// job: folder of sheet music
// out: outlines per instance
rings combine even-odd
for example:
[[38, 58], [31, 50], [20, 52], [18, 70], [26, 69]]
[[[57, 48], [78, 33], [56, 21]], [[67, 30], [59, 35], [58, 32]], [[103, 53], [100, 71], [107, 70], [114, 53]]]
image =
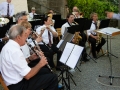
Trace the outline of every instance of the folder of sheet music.
[[111, 27], [107, 27], [107, 28], [100, 29], [100, 30], [96, 32], [101, 33], [106, 35], [113, 36], [119, 34], [120, 34], [120, 30], [116, 28]]
[[69, 66], [69, 67], [74, 69], [79, 59], [79, 57], [80, 57], [83, 50], [83, 47], [76, 45], [72, 43], [67, 42], [66, 46], [65, 47], [61, 56], [60, 61], [61, 62], [66, 65]]

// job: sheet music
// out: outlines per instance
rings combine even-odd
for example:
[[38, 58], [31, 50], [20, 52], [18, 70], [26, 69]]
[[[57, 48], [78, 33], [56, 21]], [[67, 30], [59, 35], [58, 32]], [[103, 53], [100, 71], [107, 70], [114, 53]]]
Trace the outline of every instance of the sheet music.
[[66, 46], [60, 59], [60, 63], [61, 62], [70, 67], [74, 69], [82, 52], [83, 51], [83, 47], [77, 45], [67, 42]]
[[72, 51], [74, 46], [74, 44], [70, 43], [67, 42], [66, 46], [61, 56], [60, 61], [61, 62], [65, 64], [68, 59], [68, 58]]
[[75, 46], [71, 54], [66, 63], [66, 65], [74, 69], [78, 61], [81, 54], [83, 50], [83, 47], [76, 45]]
[[107, 35], [111, 35], [116, 32], [119, 32], [120, 30], [116, 28], [108, 27], [106, 28], [104, 28], [99, 31], [96, 32], [102, 33]]
[[56, 47], [59, 48], [60, 46], [64, 40], [61, 39], [57, 45]]

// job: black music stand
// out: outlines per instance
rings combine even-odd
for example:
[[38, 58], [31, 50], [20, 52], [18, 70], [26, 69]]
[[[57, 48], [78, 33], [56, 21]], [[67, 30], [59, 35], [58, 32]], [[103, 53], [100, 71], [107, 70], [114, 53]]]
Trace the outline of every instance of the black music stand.
[[[69, 67], [67, 65], [64, 64], [66, 66], [63, 66], [59, 68], [61, 69], [61, 72], [60, 71], [59, 78], [61, 76], [60, 80], [59, 81], [62, 80], [62, 83], [64, 83], [67, 89], [67, 90], [70, 90], [70, 79], [71, 79], [76, 87], [76, 84], [75, 81], [73, 80], [72, 76], [74, 76], [69, 72]], [[70, 28], [68, 29], [68, 31], [65, 33], [64, 37], [62, 38], [62, 40], [60, 40], [60, 42], [58, 44], [62, 41], [61, 45], [60, 45], [59, 46], [57, 45], [58, 48], [59, 48], [62, 52], [66, 46], [66, 44], [67, 42], [71, 42], [72, 39], [73, 39], [74, 36], [74, 33], [75, 33], [75, 29], [72, 29]], [[66, 76], [68, 81], [65, 80], [65, 77], [63, 76], [64, 73], [66, 73]], [[82, 72], [77, 68], [79, 71]], [[63, 40], [63, 41], [62, 40]], [[77, 67], [77, 66], [76, 66]]]
[[[117, 33], [119, 31], [120, 32], [119, 29], [117, 30], [115, 28], [112, 28], [112, 29], [114, 29], [114, 31], [113, 30], [110, 30], [111, 28], [106, 28], [107, 30], [102, 31], [103, 34], [105, 34], [107, 36], [107, 51], [106, 54], [107, 54], [107, 56], [109, 58], [109, 61], [110, 61], [110, 70], [111, 72], [110, 72], [111, 73], [110, 76], [108, 76], [110, 78], [110, 85], [112, 85], [113, 78], [120, 78], [120, 77], [115, 77], [112, 75], [112, 61], [110, 56], [114, 56], [114, 57], [119, 58], [111, 53], [111, 36], [115, 35], [113, 33]], [[108, 36], [110, 36], [110, 50], [109, 51]], [[104, 76], [99, 75], [99, 77], [104, 77]], [[109, 31], [111, 31], [111, 33], [109, 33]], [[108, 32], [107, 30], [109, 30]], [[107, 77], [105, 76], [105, 77]]]
[[61, 15], [59, 14], [55, 14], [57, 15], [53, 15], [52, 19], [56, 20], [55, 21], [54, 26], [54, 28], [61, 28], [61, 23], [60, 25], [61, 21]]
[[34, 15], [33, 20], [37, 21], [37, 19], [40, 19], [40, 25], [43, 25], [44, 24], [43, 19], [45, 18], [45, 14], [36, 14], [38, 15]]

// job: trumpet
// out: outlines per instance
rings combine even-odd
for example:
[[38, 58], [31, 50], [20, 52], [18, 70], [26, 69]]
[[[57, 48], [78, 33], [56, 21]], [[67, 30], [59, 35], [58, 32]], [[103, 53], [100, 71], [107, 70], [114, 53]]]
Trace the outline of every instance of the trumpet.
[[[41, 42], [50, 50], [51, 50], [51, 46], [50, 48], [43, 40]], [[40, 36], [34, 31], [31, 32], [36, 35], [38, 37]]]
[[[32, 48], [32, 45], [28, 43], [27, 44], [36, 55], [40, 58], [42, 57], [39, 55], [39, 51], [35, 50], [33, 46]], [[47, 64], [48, 69], [52, 72], [53, 72], [53, 71], [50, 66], [51, 65]]]

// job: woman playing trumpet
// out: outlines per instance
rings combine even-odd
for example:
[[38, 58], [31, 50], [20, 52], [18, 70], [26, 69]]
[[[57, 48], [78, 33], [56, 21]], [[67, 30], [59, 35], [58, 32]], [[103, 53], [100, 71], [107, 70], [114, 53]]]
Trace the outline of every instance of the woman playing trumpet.
[[89, 30], [87, 30], [88, 37], [88, 41], [92, 44], [91, 45], [92, 48], [91, 49], [93, 57], [96, 58], [97, 58], [96, 53], [97, 52], [98, 54], [101, 48], [105, 43], [106, 42], [104, 38], [102, 36], [100, 41], [97, 45], [96, 47], [96, 43], [97, 43], [99, 38], [96, 32], [94, 31], [98, 29], [97, 20], [98, 22], [98, 17], [97, 13], [92, 13], [90, 16], [92, 20], [91, 26]]

